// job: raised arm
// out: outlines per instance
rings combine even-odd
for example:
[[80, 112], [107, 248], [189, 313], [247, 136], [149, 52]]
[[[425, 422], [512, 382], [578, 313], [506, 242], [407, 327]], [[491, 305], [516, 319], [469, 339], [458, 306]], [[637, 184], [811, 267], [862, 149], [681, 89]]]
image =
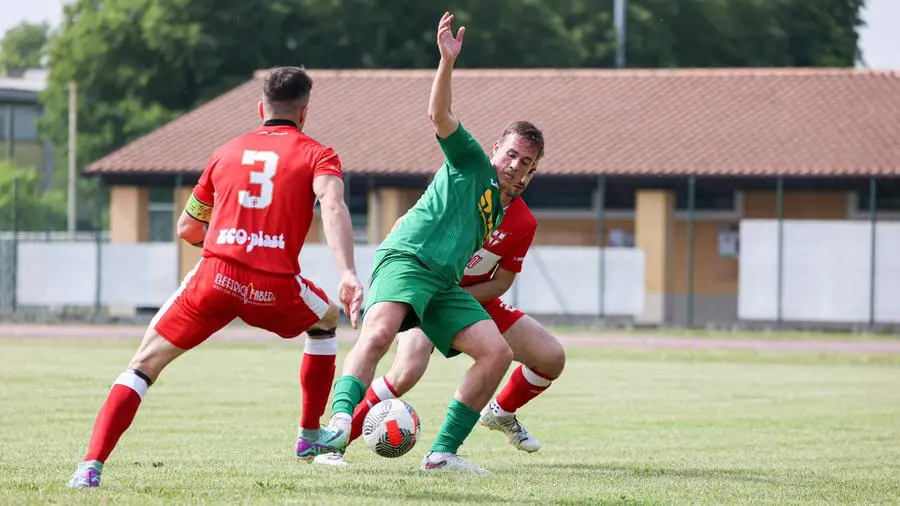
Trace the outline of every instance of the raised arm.
[[452, 33], [451, 26], [454, 17], [450, 12], [445, 12], [440, 21], [437, 34], [437, 41], [441, 57], [433, 82], [429, 101], [428, 114], [438, 137], [443, 139], [448, 137], [457, 130], [459, 122], [451, 110], [451, 75], [455, 61], [461, 50], [465, 31], [465, 27], [460, 27], [455, 38]]

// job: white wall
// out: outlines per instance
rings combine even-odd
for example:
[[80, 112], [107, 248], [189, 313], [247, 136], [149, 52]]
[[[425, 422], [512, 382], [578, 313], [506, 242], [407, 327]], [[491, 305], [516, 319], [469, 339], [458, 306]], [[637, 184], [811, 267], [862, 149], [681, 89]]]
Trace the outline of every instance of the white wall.
[[[18, 303], [22, 305], [51, 306], [71, 305], [76, 306], [91, 306], [95, 303], [97, 283], [97, 244], [92, 242], [21, 242], [18, 247], [18, 258], [16, 292]], [[100, 251], [100, 282], [101, 286], [100, 301], [102, 305], [159, 307], [178, 286], [177, 249], [175, 243], [143, 243], [139, 244], [102, 244]]]
[[[592, 315], [599, 313], [599, 249], [589, 247], [533, 247], [526, 258], [524, 270], [504, 299], [527, 312], [538, 314]], [[92, 306], [95, 300], [97, 257], [97, 244], [90, 242], [21, 242], [19, 246], [17, 297], [20, 305], [56, 306], [65, 305]], [[177, 287], [177, 251], [174, 244], [162, 243], [103, 244], [101, 254], [101, 305], [159, 307]], [[605, 315], [640, 315], [644, 302], [644, 251], [632, 248], [607, 248], [605, 252]], [[329, 250], [325, 244], [309, 244], [300, 255], [303, 274], [325, 290], [331, 298], [335, 297], [339, 277]], [[376, 246], [357, 246], [355, 252], [357, 267], [363, 283], [367, 288]]]
[[[590, 315], [599, 313], [599, 249], [590, 247], [568, 247], [541, 246], [531, 248], [525, 261], [523, 272], [518, 276], [514, 285], [504, 298], [508, 302], [517, 304], [523, 311], [538, 314], [561, 314]], [[635, 315], [643, 312], [644, 296], [644, 251], [633, 248], [606, 248], [605, 253], [605, 315]], [[339, 280], [336, 268], [326, 245], [322, 244], [306, 245], [300, 256], [304, 276], [311, 279], [333, 297]], [[358, 271], [364, 286], [368, 286], [376, 246], [357, 246], [355, 253]]]
[[[783, 224], [782, 283], [782, 320], [789, 321], [850, 323], [868, 322], [870, 309], [872, 226], [867, 222], [795, 220], [785, 220]], [[778, 289], [778, 220], [742, 220], [740, 230], [740, 260], [738, 314], [742, 320], [773, 320], [777, 319]], [[879, 323], [900, 323], [900, 228], [899, 223], [878, 223], [876, 227], [875, 266], [875, 320]]]
[[[505, 299], [516, 304], [525, 311], [536, 314], [578, 314], [583, 315], [600, 314], [600, 252], [598, 248], [580, 247], [545, 246], [532, 248], [528, 255], [523, 270]], [[605, 315], [634, 316], [642, 313], [644, 309], [644, 251], [634, 248], [606, 248], [604, 252], [603, 307]]]

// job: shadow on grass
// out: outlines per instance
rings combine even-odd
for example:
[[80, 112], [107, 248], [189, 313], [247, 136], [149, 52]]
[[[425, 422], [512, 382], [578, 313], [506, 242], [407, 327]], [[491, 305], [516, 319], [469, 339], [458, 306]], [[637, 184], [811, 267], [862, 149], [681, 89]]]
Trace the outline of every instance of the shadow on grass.
[[708, 479], [723, 479], [737, 481], [778, 485], [780, 482], [764, 472], [758, 470], [742, 469], [656, 468], [652, 467], [632, 466], [598, 465], [570, 463], [547, 463], [536, 467], [545, 472], [554, 469], [566, 472], [576, 472], [580, 474], [596, 475], [650, 477], [664, 477], [669, 476], [681, 478]]

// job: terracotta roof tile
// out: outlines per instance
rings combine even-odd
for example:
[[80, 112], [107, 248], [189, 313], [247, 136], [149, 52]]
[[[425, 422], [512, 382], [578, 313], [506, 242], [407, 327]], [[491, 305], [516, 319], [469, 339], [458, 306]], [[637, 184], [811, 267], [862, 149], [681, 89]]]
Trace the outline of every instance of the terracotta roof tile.
[[[540, 169], [543, 173], [644, 175], [661, 174], [838, 176], [842, 175], [900, 175], [900, 73], [847, 69], [516, 70], [457, 70], [454, 75], [454, 110], [466, 127], [488, 148], [507, 121], [527, 118], [544, 130], [548, 154]], [[393, 173], [430, 173], [443, 159], [425, 114], [433, 70], [309, 70], [315, 81], [307, 133], [338, 150], [348, 172]], [[257, 126], [256, 105], [262, 73], [250, 81], [88, 166], [86, 172], [199, 172], [212, 149], [232, 137]]]

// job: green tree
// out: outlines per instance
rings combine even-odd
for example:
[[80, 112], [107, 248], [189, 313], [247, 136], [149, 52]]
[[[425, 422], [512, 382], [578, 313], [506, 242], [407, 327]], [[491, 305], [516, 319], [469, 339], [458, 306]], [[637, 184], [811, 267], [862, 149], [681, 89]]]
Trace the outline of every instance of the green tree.
[[7, 30], [0, 42], [0, 71], [3, 75], [12, 76], [18, 76], [27, 69], [41, 67], [42, 60], [45, 52], [45, 47], [48, 41], [49, 26], [46, 22], [35, 24], [23, 22]]
[[62, 27], [49, 43], [49, 83], [43, 98], [46, 112], [42, 128], [56, 146], [65, 149], [67, 136], [68, 84], [75, 80], [78, 92], [78, 165], [82, 166], [162, 124], [194, 106], [246, 80], [255, 69], [292, 62], [288, 36], [302, 21], [295, 0], [256, 2], [231, 0], [78, 0], [65, 6]]
[[824, 66], [853, 67], [858, 55], [858, 31], [862, 24], [860, 12], [865, 0], [629, 0], [628, 65], [636, 67], [743, 67]]
[[66, 201], [64, 193], [58, 190], [43, 191], [39, 173], [32, 168], [17, 166], [8, 161], [0, 161], [0, 230], [10, 230], [37, 231], [66, 229]]
[[[441, 0], [268, 0], [260, 3], [243, 0], [76, 0], [65, 7], [62, 26], [49, 42], [50, 82], [43, 98], [46, 108], [44, 130], [55, 145], [65, 151], [69, 82], [78, 82], [78, 165], [84, 165], [248, 79], [254, 70], [284, 64], [302, 64], [312, 68], [430, 68], [436, 63], [435, 24], [444, 10], [452, 10], [468, 28], [463, 67], [613, 67], [615, 51], [612, 0]], [[628, 67], [678, 67], [823, 65], [850, 66], [856, 62], [860, 0], [628, 0]]]

